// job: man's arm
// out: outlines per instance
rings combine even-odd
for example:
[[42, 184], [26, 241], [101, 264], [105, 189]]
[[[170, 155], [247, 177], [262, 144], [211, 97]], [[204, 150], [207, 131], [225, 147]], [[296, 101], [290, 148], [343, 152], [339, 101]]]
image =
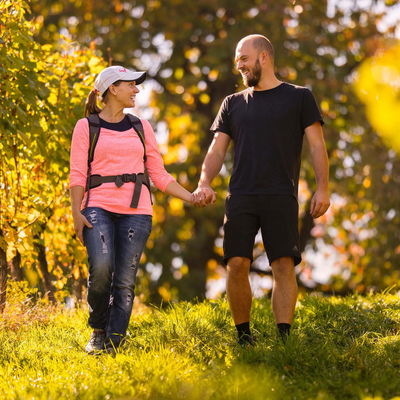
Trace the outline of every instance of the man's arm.
[[329, 171], [328, 158], [322, 128], [320, 122], [316, 122], [305, 129], [305, 133], [310, 149], [313, 167], [316, 179], [317, 187], [311, 202], [311, 214], [313, 218], [317, 218], [321, 216], [326, 212], [330, 205], [328, 185], [329, 179]]
[[196, 205], [203, 206], [215, 202], [216, 198], [215, 192], [212, 190], [211, 185], [212, 181], [219, 173], [223, 164], [231, 138], [226, 134], [222, 132], [216, 132], [213, 140], [209, 148], [203, 163], [202, 168], [201, 175], [199, 180], [198, 187], [194, 193], [194, 200]]

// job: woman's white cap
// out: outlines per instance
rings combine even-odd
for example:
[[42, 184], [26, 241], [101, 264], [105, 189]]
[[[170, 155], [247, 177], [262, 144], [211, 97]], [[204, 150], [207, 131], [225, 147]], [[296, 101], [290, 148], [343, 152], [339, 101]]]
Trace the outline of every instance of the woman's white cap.
[[133, 71], [125, 68], [121, 66], [111, 66], [102, 70], [97, 77], [94, 84], [94, 87], [102, 96], [107, 89], [108, 89], [110, 85], [119, 80], [126, 81], [135, 81], [136, 84], [141, 84], [145, 80], [146, 76], [146, 72], [142, 71]]

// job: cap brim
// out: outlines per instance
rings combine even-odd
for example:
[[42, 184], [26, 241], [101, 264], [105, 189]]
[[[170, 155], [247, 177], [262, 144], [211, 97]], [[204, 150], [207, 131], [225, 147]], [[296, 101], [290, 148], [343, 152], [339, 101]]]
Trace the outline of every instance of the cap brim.
[[125, 81], [135, 81], [135, 82], [137, 85], [143, 83], [143, 82], [146, 78], [146, 72], [140, 71], [138, 72], [129, 72], [126, 76], [124, 80]]

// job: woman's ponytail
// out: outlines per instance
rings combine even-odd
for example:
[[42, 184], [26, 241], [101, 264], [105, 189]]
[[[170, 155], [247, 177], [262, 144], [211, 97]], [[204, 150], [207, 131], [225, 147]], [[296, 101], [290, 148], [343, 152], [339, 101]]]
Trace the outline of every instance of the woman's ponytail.
[[97, 97], [98, 91], [94, 88], [89, 94], [86, 101], [84, 115], [85, 117], [91, 114], [98, 113], [102, 110], [97, 106]]

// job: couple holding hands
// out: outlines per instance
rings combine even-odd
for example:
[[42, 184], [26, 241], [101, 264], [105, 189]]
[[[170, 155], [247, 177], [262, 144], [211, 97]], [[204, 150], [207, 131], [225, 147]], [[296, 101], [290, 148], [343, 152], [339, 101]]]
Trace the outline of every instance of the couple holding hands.
[[[192, 195], [185, 189], [165, 170], [152, 128], [148, 121], [123, 113], [124, 108], [133, 108], [139, 84], [144, 81], [147, 73], [128, 70], [120, 66], [108, 67], [99, 73], [85, 107], [86, 118], [77, 121], [72, 137], [70, 167], [70, 190], [75, 233], [87, 249], [89, 265], [88, 292], [89, 324], [93, 331], [85, 350], [92, 355], [101, 351], [114, 353], [123, 341], [132, 311], [136, 273], [141, 255], [152, 228], [152, 201], [149, 189], [149, 176], [156, 187], [166, 193], [201, 207], [215, 202], [216, 196], [210, 184], [222, 167], [229, 144], [233, 141], [234, 161], [226, 205], [224, 225], [224, 261], [227, 267], [227, 296], [237, 331], [239, 344], [246, 346], [254, 343], [249, 323], [252, 297], [249, 279], [255, 236], [260, 228], [273, 275], [272, 307], [278, 330], [284, 341], [289, 334], [297, 297], [297, 285], [294, 267], [302, 260], [299, 248], [297, 193], [303, 135], [308, 139], [312, 164], [316, 177], [317, 187], [312, 199], [310, 212], [315, 219], [324, 214], [329, 206], [328, 179], [328, 159], [322, 131], [323, 119], [310, 89], [279, 81], [274, 72], [274, 49], [269, 40], [263, 35], [249, 35], [240, 40], [236, 47], [235, 62], [246, 88], [225, 98], [210, 130], [215, 135], [204, 160], [198, 187]], [[102, 110], [97, 105], [98, 96], [103, 104]]]

